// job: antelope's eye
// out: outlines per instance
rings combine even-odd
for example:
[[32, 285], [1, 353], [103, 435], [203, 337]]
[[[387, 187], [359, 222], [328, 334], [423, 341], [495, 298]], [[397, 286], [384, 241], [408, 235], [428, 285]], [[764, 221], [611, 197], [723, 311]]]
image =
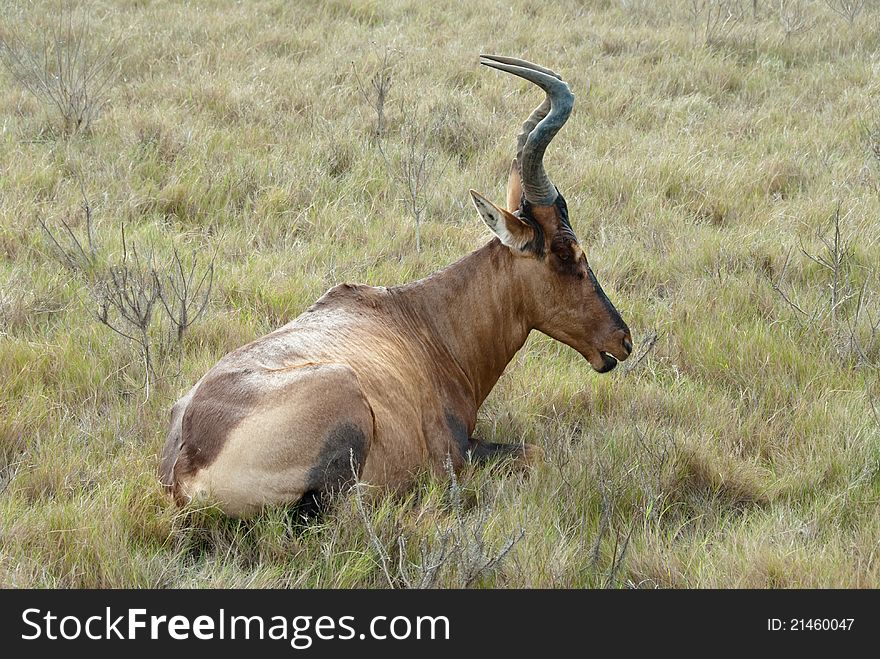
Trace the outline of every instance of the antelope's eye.
[[561, 261], [569, 261], [571, 258], [571, 253], [566, 250], [559, 253], [558, 257], [559, 257]]

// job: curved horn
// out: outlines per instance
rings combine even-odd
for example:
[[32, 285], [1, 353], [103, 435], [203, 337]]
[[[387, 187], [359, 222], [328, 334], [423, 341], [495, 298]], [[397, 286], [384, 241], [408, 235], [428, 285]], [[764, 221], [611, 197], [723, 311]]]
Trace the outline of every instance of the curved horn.
[[519, 163], [525, 197], [530, 203], [538, 205], [552, 205], [559, 194], [544, 169], [543, 158], [547, 146], [568, 118], [573, 107], [574, 97], [567, 84], [553, 71], [526, 61], [514, 58], [481, 54], [481, 64], [519, 76], [541, 87], [546, 93], [545, 99], [532, 113], [523, 125], [522, 130], [517, 139], [517, 159]]

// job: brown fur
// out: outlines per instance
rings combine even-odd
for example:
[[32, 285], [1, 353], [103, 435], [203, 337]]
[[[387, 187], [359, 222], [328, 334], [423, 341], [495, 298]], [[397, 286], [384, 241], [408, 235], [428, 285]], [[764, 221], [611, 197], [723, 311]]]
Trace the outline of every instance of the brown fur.
[[[429, 464], [440, 470], [448, 454], [459, 467], [467, 459], [447, 419], [458, 419], [470, 437], [475, 426], [477, 410], [531, 330], [538, 329], [576, 348], [597, 366], [596, 350], [607, 350], [622, 360], [626, 355], [614, 333], [627, 333], [585, 284], [583, 252], [573, 271], [560, 268], [554, 255], [544, 259], [515, 254], [496, 239], [469, 256], [424, 280], [392, 289], [345, 285], [335, 286], [299, 318], [276, 331], [225, 356], [175, 407], [160, 470], [161, 480], [181, 504], [201, 493], [214, 500], [222, 487], [206, 475], [246, 418], [266, 418], [259, 435], [250, 432], [236, 440], [296, 464], [304, 475], [335, 425], [345, 419], [348, 409], [367, 409], [356, 421], [371, 436], [361, 475], [367, 482], [390, 487], [406, 487], [415, 471]], [[226, 487], [226, 498], [216, 502], [233, 514], [246, 514], [275, 499], [245, 488]], [[351, 374], [346, 385], [321, 392], [321, 365], [342, 364]], [[292, 504], [309, 485], [303, 480], [290, 486]], [[550, 215], [536, 212], [544, 226]], [[283, 449], [291, 444], [300, 446], [299, 452]], [[350, 390], [341, 400], [337, 393], [346, 388]]]
[[368, 483], [391, 488], [406, 487], [420, 468], [443, 469], [448, 456], [458, 469], [471, 455], [480, 461], [493, 454], [539, 455], [537, 448], [483, 443], [472, 437], [479, 407], [534, 328], [576, 349], [601, 373], [627, 357], [632, 349], [628, 328], [601, 289], [568, 222], [567, 209], [561, 196], [550, 206], [532, 206], [523, 201], [519, 170], [515, 160], [508, 182], [507, 211], [472, 191], [475, 208], [498, 237], [458, 262], [422, 280], [395, 288], [343, 284], [334, 287], [293, 322], [224, 356], [172, 409], [170, 428], [159, 467], [160, 481], [180, 505], [197, 498], [211, 501], [232, 515], [249, 515], [266, 505], [293, 504], [305, 496], [341, 487], [356, 475]]

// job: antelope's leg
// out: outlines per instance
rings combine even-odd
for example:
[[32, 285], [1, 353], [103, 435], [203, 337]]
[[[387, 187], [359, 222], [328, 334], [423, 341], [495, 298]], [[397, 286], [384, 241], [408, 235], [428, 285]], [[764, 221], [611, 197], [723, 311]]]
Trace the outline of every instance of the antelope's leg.
[[[218, 505], [227, 515], [242, 517], [251, 515], [268, 505], [295, 505], [303, 498], [320, 501], [354, 481], [363, 468], [373, 438], [373, 416], [353, 370], [343, 364], [319, 364], [261, 372], [262, 400], [231, 427], [222, 429], [222, 445], [209, 463], [199, 464], [197, 469], [187, 469], [194, 459], [186, 454], [177, 463], [175, 485], [184, 501], [199, 500]], [[198, 391], [189, 403], [190, 429], [205, 428], [211, 422], [217, 399], [224, 393], [216, 387], [214, 397], [200, 405]], [[233, 393], [244, 390], [251, 375], [235, 373], [224, 380], [227, 389]], [[197, 455], [200, 448], [198, 434], [193, 431], [182, 441], [182, 450]], [[221, 398], [224, 405], [235, 403]]]
[[543, 459], [544, 451], [536, 445], [525, 443], [517, 444], [488, 442], [475, 438], [470, 438], [470, 451], [474, 461], [480, 464], [508, 457], [512, 458], [515, 462], [527, 465], [536, 465]]

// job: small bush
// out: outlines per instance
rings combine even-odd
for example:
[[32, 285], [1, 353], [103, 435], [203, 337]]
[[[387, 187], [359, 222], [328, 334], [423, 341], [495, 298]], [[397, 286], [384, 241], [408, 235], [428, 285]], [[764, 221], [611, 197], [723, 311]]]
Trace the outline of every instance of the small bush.
[[69, 217], [61, 219], [62, 230], [52, 227], [42, 219], [38, 219], [54, 255], [60, 264], [85, 282], [97, 307], [96, 317], [105, 326], [138, 347], [144, 365], [146, 385], [156, 373], [156, 353], [167, 355], [169, 346], [176, 346], [180, 358], [185, 333], [204, 313], [208, 305], [214, 277], [214, 258], [203, 268], [194, 252], [188, 261], [174, 247], [170, 264], [166, 267], [158, 266], [151, 251], [146, 258], [131, 241], [126, 238], [125, 225], [121, 226], [122, 254], [120, 261], [111, 262], [100, 240], [95, 236], [92, 207], [81, 182], [83, 235], [78, 235], [74, 227], [76, 222]]
[[0, 60], [15, 81], [36, 97], [55, 110], [60, 116], [64, 133], [70, 134], [88, 130], [107, 100], [106, 94], [119, 77], [118, 54], [114, 45], [100, 45], [94, 36], [88, 19], [75, 26], [71, 11], [62, 7], [51, 30], [43, 31], [40, 40], [15, 29], [0, 35]]

